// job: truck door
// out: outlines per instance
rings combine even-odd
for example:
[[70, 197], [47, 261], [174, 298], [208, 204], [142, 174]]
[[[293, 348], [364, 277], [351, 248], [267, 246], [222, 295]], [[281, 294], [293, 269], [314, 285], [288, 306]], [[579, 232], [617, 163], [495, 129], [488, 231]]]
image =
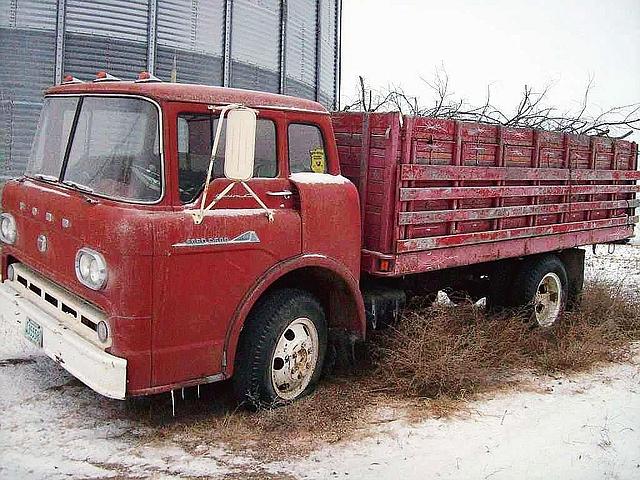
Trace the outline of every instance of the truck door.
[[[153, 385], [159, 386], [217, 375], [223, 370], [223, 348], [229, 320], [251, 287], [266, 271], [277, 263], [301, 252], [301, 224], [300, 215], [291, 194], [292, 187], [285, 168], [286, 148], [281, 140], [286, 128], [278, 111], [261, 111], [258, 116], [254, 178], [247, 182], [250, 187], [274, 214], [272, 222], [254, 199], [238, 184], [205, 217], [199, 226], [194, 221], [192, 213], [200, 205], [198, 200], [209, 163], [212, 142], [218, 122], [204, 104], [185, 108], [171, 107], [165, 112], [175, 122], [166, 140], [172, 143], [169, 165], [173, 165], [171, 175], [175, 208], [173, 212], [162, 214], [155, 228], [156, 239], [153, 338]], [[215, 160], [209, 199], [213, 198], [231, 182], [223, 177], [224, 135]]]
[[355, 186], [339, 173], [338, 160], [336, 146], [329, 123], [298, 113], [290, 113], [287, 117], [289, 122], [287, 131], [290, 178], [296, 193], [302, 220], [302, 248], [304, 252], [323, 255], [346, 266], [355, 278], [359, 278], [360, 264], [361, 226], [358, 194]]

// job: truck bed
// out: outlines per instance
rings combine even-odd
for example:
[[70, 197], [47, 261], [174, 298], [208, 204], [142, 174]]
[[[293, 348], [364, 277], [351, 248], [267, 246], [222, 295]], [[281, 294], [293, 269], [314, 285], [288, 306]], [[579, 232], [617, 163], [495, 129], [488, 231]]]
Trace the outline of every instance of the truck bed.
[[629, 141], [424, 117], [403, 116], [398, 113], [360, 113], [341, 112], [332, 114], [342, 173], [358, 187], [362, 207], [363, 270], [374, 275], [397, 276], [623, 239], [633, 236], [634, 210], [640, 203], [635, 194], [640, 188], [637, 167], [638, 145]]

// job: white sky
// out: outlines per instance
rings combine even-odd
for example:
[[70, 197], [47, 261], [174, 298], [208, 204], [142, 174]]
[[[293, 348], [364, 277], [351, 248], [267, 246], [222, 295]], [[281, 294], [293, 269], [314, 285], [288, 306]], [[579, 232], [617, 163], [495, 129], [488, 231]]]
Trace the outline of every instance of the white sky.
[[[356, 97], [357, 75], [363, 75], [372, 87], [385, 87], [390, 84], [402, 86], [406, 93], [419, 96], [425, 105], [429, 103], [429, 91], [420, 78], [432, 80], [436, 68], [444, 64], [454, 94], [476, 104], [483, 103], [487, 85], [491, 83], [492, 103], [501, 108], [513, 108], [525, 83], [542, 89], [546, 84], [554, 82], [549, 101], [563, 109], [578, 105], [590, 76], [595, 78], [591, 98], [594, 114], [601, 108], [640, 102], [640, 0], [421, 0], [343, 0], [342, 59], [342, 104]], [[640, 142], [640, 134], [635, 134], [635, 140]]]

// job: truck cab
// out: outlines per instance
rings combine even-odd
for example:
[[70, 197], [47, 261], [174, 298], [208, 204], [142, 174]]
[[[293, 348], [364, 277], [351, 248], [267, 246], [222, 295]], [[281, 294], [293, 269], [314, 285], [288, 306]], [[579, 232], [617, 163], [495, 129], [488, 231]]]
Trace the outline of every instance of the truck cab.
[[359, 292], [361, 229], [359, 199], [355, 186], [341, 175], [329, 112], [315, 102], [272, 94], [205, 86], [161, 83], [144, 74], [137, 82], [124, 82], [100, 74], [96, 82], [84, 83], [72, 79], [48, 90], [26, 174], [4, 186], [1, 225], [3, 283], [0, 288], [0, 316], [76, 377], [101, 394], [118, 400], [232, 378], [239, 400], [251, 398], [270, 403], [292, 400], [308, 392], [320, 375], [329, 332], [342, 332], [363, 339], [365, 331], [364, 305]]

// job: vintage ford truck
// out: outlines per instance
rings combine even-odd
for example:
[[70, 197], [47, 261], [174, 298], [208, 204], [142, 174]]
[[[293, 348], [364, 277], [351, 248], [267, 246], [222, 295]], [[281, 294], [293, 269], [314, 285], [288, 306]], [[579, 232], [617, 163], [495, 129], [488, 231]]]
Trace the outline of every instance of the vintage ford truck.
[[313, 389], [335, 342], [363, 340], [367, 330], [392, 322], [408, 295], [432, 293], [444, 288], [464, 292], [474, 299], [486, 297], [488, 306], [523, 306], [539, 328], [550, 328], [582, 289], [584, 254], [576, 247], [632, 237], [637, 204], [637, 144], [626, 141], [386, 113], [329, 113], [316, 102], [273, 94], [197, 85], [163, 83], [143, 72], [137, 81], [121, 81], [103, 73], [87, 84], [71, 77], [46, 92], [40, 121], [25, 176], [5, 184], [0, 222], [1, 255], [0, 321], [17, 327], [27, 339], [92, 389], [106, 396], [121, 399], [230, 379], [239, 399], [274, 404], [295, 400]]

